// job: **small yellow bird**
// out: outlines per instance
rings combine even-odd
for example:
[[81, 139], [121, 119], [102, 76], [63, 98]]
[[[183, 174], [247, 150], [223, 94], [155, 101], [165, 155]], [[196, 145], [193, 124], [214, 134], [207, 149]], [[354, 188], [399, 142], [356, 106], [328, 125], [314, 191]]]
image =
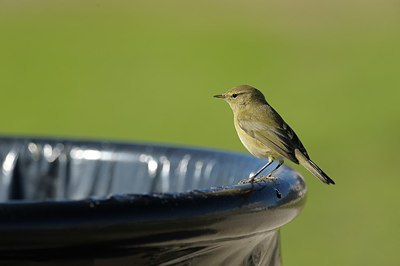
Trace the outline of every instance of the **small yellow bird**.
[[234, 126], [241, 141], [248, 151], [255, 156], [261, 158], [268, 158], [269, 162], [248, 179], [253, 182], [255, 178], [275, 160], [278, 160], [278, 165], [267, 175], [271, 177], [273, 172], [277, 170], [283, 163], [285, 158], [289, 159], [296, 164], [300, 164], [323, 182], [327, 184], [335, 184], [335, 182], [324, 173], [310, 158], [305, 148], [295, 133], [276, 111], [268, 104], [263, 94], [257, 89], [248, 85], [241, 85], [231, 89], [220, 95], [215, 95], [216, 98], [223, 98], [230, 106], [234, 115]]

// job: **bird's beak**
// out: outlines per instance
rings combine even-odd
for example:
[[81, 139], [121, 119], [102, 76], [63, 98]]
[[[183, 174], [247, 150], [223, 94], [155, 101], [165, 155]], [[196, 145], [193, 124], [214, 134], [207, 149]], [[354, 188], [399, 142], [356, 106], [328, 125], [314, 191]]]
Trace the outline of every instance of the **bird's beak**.
[[225, 94], [221, 94], [217, 95], [212, 96], [216, 98], [220, 98], [224, 99], [226, 97]]

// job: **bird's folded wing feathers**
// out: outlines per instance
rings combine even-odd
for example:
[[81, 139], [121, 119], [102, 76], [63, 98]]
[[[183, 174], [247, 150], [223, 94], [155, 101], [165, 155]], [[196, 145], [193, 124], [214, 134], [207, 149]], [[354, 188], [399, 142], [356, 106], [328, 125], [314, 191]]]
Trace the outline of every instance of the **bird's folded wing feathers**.
[[289, 159], [295, 163], [299, 163], [295, 155], [295, 149], [298, 149], [306, 154], [305, 150], [298, 138], [294, 132], [285, 122], [277, 123], [273, 126], [268, 126], [264, 123], [256, 122], [249, 119], [238, 119], [238, 123], [241, 129], [242, 129], [250, 136], [264, 144], [266, 146], [274, 150], [279, 154], [284, 157]]

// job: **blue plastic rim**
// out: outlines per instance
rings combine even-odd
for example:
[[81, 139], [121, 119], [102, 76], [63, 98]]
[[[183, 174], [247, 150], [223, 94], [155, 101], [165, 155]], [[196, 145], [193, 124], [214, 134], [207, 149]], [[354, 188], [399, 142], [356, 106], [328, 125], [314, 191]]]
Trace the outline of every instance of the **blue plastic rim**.
[[305, 203], [306, 187], [303, 178], [291, 168], [284, 166], [277, 172], [275, 179], [252, 184], [237, 185], [266, 162], [248, 155], [221, 151], [150, 144], [126, 143], [106, 141], [81, 141], [77, 140], [21, 137], [0, 137], [0, 160], [2, 167], [0, 182], [0, 262], [10, 262], [22, 265], [28, 261], [34, 261], [45, 265], [66, 260], [84, 265], [99, 263], [110, 265], [133, 263], [137, 265], [179, 264], [276, 265], [280, 265], [279, 238], [279, 229], [298, 215]]

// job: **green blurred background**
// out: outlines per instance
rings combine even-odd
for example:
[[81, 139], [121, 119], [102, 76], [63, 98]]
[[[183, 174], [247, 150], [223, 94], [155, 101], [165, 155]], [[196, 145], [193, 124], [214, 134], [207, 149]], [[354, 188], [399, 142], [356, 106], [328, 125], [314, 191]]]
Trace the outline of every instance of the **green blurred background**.
[[302, 214], [282, 230], [282, 252], [284, 265], [400, 265], [400, 220], [399, 195], [400, 177], [397, 170], [400, 129], [400, 1], [316, 1], [142, 1], [4, 1], [0, 3], [0, 111], [1, 117], [0, 130], [1, 134], [36, 135], [157, 142], [217, 148], [245, 152], [233, 128], [232, 114], [227, 104], [213, 99], [212, 95], [223, 92], [233, 86], [245, 83], [261, 88], [270, 102], [297, 132], [314, 160], [337, 182], [337, 186], [325, 186], [304, 170], [295, 166], [308, 180], [308, 202]]

